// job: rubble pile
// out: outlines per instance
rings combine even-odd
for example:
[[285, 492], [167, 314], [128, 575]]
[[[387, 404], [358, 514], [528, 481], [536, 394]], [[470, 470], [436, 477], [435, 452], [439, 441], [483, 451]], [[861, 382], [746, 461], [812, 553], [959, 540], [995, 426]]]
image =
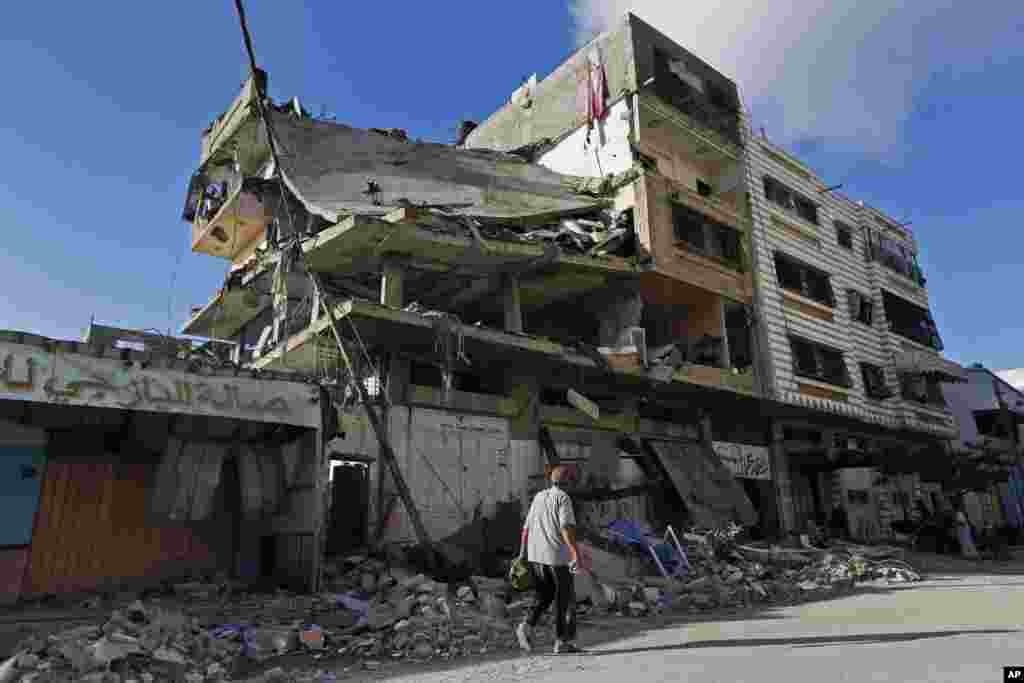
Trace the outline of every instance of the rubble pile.
[[[179, 584], [172, 593], [136, 601], [113, 610], [103, 623], [81, 626], [48, 636], [31, 635], [0, 668], [0, 682], [45, 683], [68, 680], [119, 683], [177, 680], [189, 683], [230, 680], [244, 665], [274, 666], [276, 658], [295, 653], [310, 653], [314, 661], [329, 657], [350, 658], [363, 669], [378, 669], [384, 661], [449, 659], [517, 648], [514, 627], [529, 610], [530, 595], [513, 593], [506, 580], [477, 576], [447, 584], [373, 558], [354, 557], [325, 565], [324, 591], [315, 595], [234, 591], [224, 584]], [[846, 546], [823, 550], [793, 550], [738, 545], [725, 549], [688, 534], [685, 548], [691, 569], [680, 577], [609, 577], [594, 573], [577, 575], [581, 615], [600, 612], [637, 617], [670, 611], [699, 612], [719, 608], [813, 599], [852, 588], [856, 582], [905, 582], [922, 580], [912, 568], [892, 557], [869, 557], [870, 550]], [[322, 670], [298, 674], [275, 667], [263, 674], [266, 680], [331, 680]], [[548, 629], [537, 629], [538, 645], [547, 645]]]
[[[39, 683], [70, 680], [119, 683], [176, 680], [192, 683], [230, 680], [238, 671], [255, 666], [273, 666], [277, 658], [296, 653], [310, 653], [315, 660], [328, 657], [359, 659], [361, 668], [372, 669], [387, 659], [449, 659], [516, 647], [512, 618], [521, 618], [528, 602], [508, 603], [509, 591], [505, 580], [474, 577], [461, 584], [444, 583], [367, 558], [352, 558], [325, 568], [325, 591], [315, 595], [233, 592], [215, 584], [180, 584], [171, 595], [157, 596], [113, 610], [105, 622], [67, 630], [48, 636], [33, 636], [22, 642], [13, 657], [0, 664], [0, 680]], [[275, 667], [263, 675], [266, 680], [327, 680], [322, 672], [284, 674]]]
[[[922, 576], [911, 567], [888, 553], [862, 547], [841, 544], [829, 549], [789, 549], [778, 547], [761, 547], [733, 544], [724, 546], [711, 542], [710, 538], [688, 534], [683, 545], [690, 567], [681, 577], [660, 577], [654, 561], [646, 557], [644, 577], [636, 578], [594, 576], [578, 582], [578, 592], [598, 607], [623, 616], [665, 612], [669, 610], [697, 613], [715, 609], [777, 603], [784, 604], [819, 599], [852, 590], [857, 583], [885, 584], [922, 581]], [[615, 543], [603, 543], [604, 550], [614, 549]]]

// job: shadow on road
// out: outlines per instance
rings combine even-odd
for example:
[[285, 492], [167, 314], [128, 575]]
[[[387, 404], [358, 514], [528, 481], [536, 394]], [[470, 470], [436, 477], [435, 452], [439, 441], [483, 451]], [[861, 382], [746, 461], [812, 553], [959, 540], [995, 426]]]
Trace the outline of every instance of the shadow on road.
[[[963, 583], [961, 582], [951, 586], [945, 585], [928, 585], [912, 584], [896, 585], [889, 587], [889, 590], [899, 591], [906, 590], [938, 590], [945, 591], [965, 589], [986, 588], [996, 588], [1018, 586], [1024, 586], [1024, 581], [1005, 582], [1001, 581], [992, 583]], [[944, 579], [947, 580], [953, 580], [962, 581], [962, 579]], [[932, 578], [927, 581], [933, 581]]]
[[[580, 641], [587, 648], [595, 648], [628, 638], [636, 638], [670, 629], [710, 622], [719, 623], [799, 619], [799, 615], [791, 611], [794, 607], [814, 606], [858, 596], [890, 593], [891, 587], [869, 586], [862, 585], [853, 591], [783, 603], [758, 604], [749, 607], [698, 613], [679, 613], [648, 617], [643, 619], [592, 614], [579, 622]], [[372, 680], [379, 681], [398, 677], [456, 670], [470, 665], [493, 664], [504, 661], [525, 659], [521, 652], [516, 650], [498, 652], [453, 660], [414, 664], [410, 662], [395, 663], [391, 668], [373, 673]], [[702, 642], [685, 645], [674, 645], [667, 648], [646, 648], [592, 651], [582, 657], [589, 656], [693, 647], [716, 647]], [[550, 657], [551, 638], [538, 644], [534, 656]], [[545, 631], [550, 636], [551, 624], [549, 612], [538, 627], [538, 632]], [[757, 644], [757, 641], [735, 641], [735, 645]]]
[[1015, 633], [1020, 631], [1008, 630], [981, 629], [983, 630], [966, 630], [927, 632], [868, 634], [837, 636], [828, 636], [711, 640], [660, 646], [629, 648], [596, 651], [588, 653], [589, 656], [600, 656], [706, 648], [774, 646], [817, 647], [852, 643], [869, 644], [910, 641], [966, 635], [991, 635]]

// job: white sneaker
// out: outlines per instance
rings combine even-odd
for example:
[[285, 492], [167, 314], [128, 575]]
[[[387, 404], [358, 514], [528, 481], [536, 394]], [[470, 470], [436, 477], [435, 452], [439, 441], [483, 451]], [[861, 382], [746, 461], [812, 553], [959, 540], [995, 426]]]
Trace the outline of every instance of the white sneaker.
[[523, 651], [528, 653], [532, 651], [532, 640], [529, 625], [525, 622], [521, 622], [516, 629], [516, 634], [520, 647]]
[[583, 654], [585, 651], [578, 647], [573, 643], [569, 641], [556, 640], [554, 647], [554, 654]]

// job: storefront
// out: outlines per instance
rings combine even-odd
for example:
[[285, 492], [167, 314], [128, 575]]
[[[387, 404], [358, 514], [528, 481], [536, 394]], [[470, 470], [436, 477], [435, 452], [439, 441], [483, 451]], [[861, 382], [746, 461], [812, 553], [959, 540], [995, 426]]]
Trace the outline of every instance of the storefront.
[[5, 332], [0, 345], [0, 492], [10, 512], [0, 524], [0, 596], [7, 602], [19, 595], [87, 591], [219, 573], [247, 578], [271, 575], [300, 586], [314, 584], [322, 493], [319, 390], [311, 385], [254, 377], [137, 352], [109, 350]]

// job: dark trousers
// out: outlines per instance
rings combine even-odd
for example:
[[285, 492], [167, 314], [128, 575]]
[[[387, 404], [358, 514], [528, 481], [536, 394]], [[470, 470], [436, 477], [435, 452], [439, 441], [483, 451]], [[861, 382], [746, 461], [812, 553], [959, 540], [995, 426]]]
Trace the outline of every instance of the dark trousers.
[[530, 563], [533, 582], [536, 593], [535, 601], [527, 622], [531, 628], [536, 627], [542, 614], [554, 603], [555, 607], [555, 626], [557, 639], [564, 641], [572, 641], [576, 634], [576, 625], [574, 579], [567, 566], [554, 566], [535, 563]]

